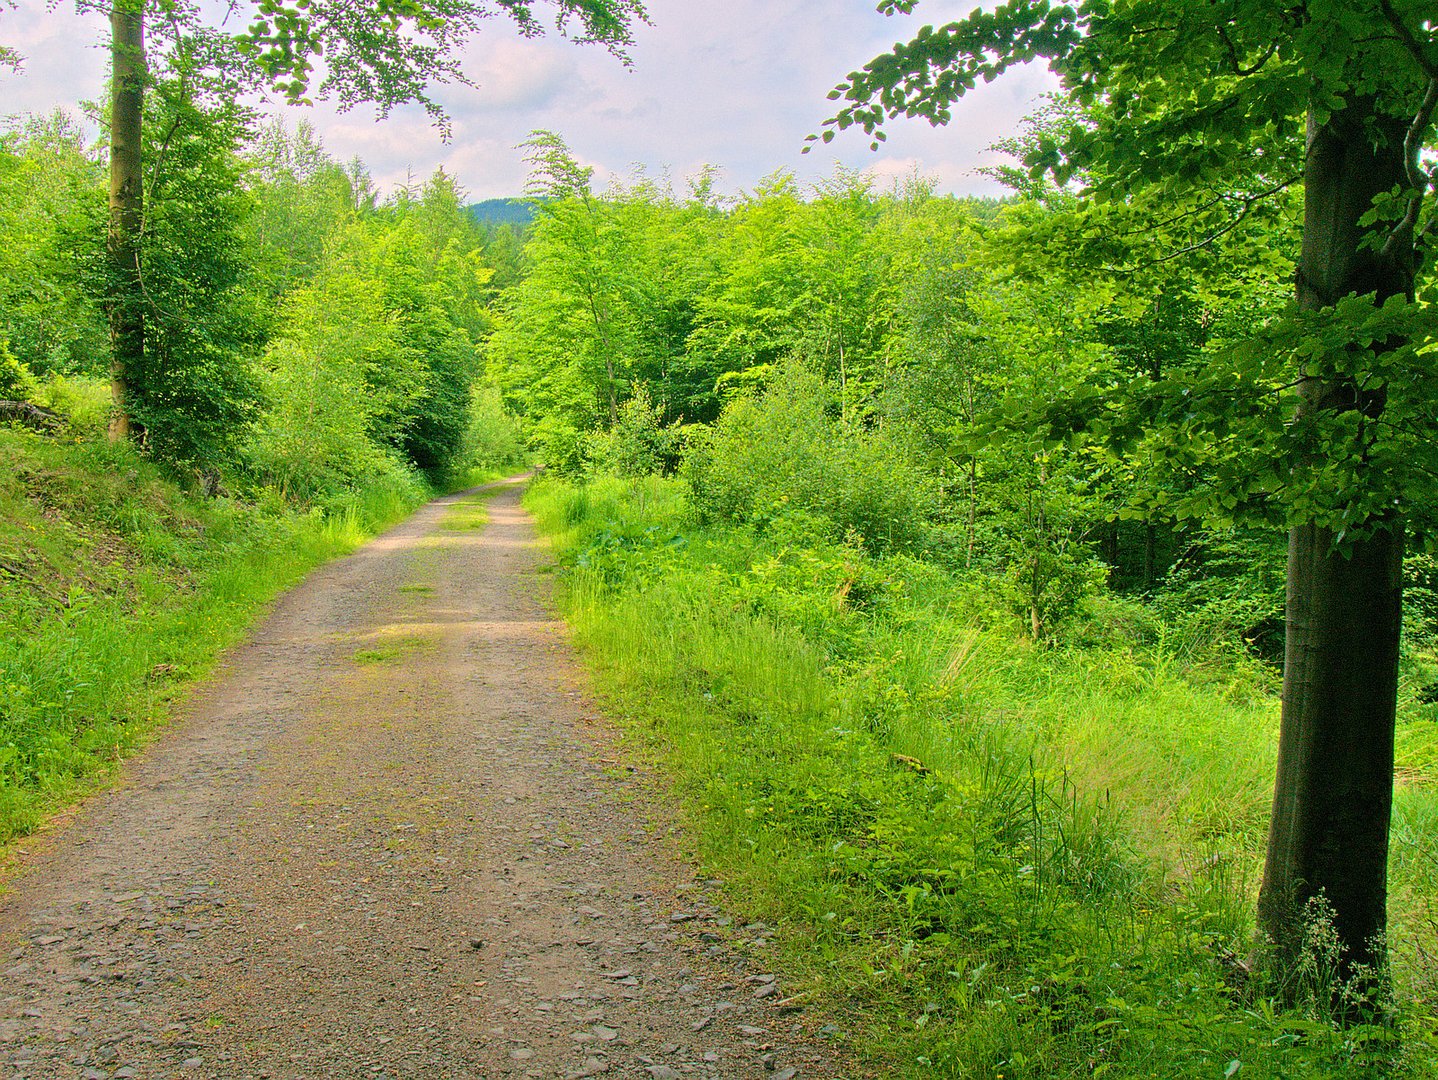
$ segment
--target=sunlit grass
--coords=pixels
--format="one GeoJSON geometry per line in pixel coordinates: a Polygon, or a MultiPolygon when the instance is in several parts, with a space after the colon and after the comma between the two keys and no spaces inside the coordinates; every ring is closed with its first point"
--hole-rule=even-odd
{"type": "Polygon", "coordinates": [[[125,447],[62,443],[0,430],[0,449],[9,467],[0,479],[0,810],[0,839],[25,834],[149,738],[187,682],[206,673],[223,650],[238,641],[272,600],[318,564],[350,550],[412,510],[424,493],[418,486],[394,484],[347,496],[327,511],[296,513],[278,505],[264,509],[238,500],[191,498],[169,483],[151,464],[125,447]]]}
{"type": "MultiPolygon", "coordinates": [[[[1426,1075],[1434,991],[1433,839],[1438,833],[1435,757],[1420,738],[1408,737],[1410,782],[1400,787],[1393,864],[1394,975],[1404,1040],[1397,1052],[1383,1030],[1370,1029],[1357,1041],[1315,1016],[1283,1009],[1235,965],[1253,946],[1252,911],[1273,778],[1277,715],[1271,675],[1251,660],[1127,642],[1086,650],[1034,646],[985,603],[982,581],[964,580],[909,558],[880,559],[776,525],[766,533],[696,527],[677,482],[541,483],[528,499],[565,566],[565,608],[611,708],[674,778],[704,874],[720,878],[737,917],[780,926],[785,968],[879,1074],[962,1077],[1157,1076],[1426,1075]]],[[[766,955],[773,948],[736,933],[734,945],[766,955]]]]}
{"type": "Polygon", "coordinates": [[[475,531],[483,529],[489,519],[487,502],[498,492],[491,490],[479,492],[456,502],[447,509],[440,522],[440,529],[454,532],[475,531]]]}
{"type": "Polygon", "coordinates": [[[351,654],[351,659],[357,664],[364,666],[381,665],[397,663],[414,654],[433,648],[434,641],[419,636],[407,635],[394,638],[374,646],[358,650],[351,654]]]}

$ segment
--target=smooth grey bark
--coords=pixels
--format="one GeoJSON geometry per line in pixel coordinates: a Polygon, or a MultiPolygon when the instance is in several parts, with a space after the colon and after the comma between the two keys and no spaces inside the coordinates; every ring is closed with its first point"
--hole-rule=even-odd
{"type": "Polygon", "coordinates": [[[109,274],[106,305],[112,345],[111,382],[113,409],[109,432],[111,441],[121,441],[132,434],[128,395],[128,377],[143,361],[145,336],[140,245],[144,211],[141,147],[144,91],[147,74],[144,38],[144,0],[115,0],[111,15],[112,94],[111,103],[109,213],[107,252],[109,274]]]}
{"type": "MultiPolygon", "coordinates": [[[[1327,529],[1308,524],[1292,530],[1289,542],[1284,690],[1276,785],[1259,909],[1260,923],[1291,973],[1302,952],[1310,902],[1321,896],[1343,949],[1338,974],[1347,979],[1381,967],[1386,929],[1386,878],[1391,810],[1404,539],[1403,521],[1389,516],[1365,523],[1366,537],[1344,545],[1327,529]]],[[[1393,257],[1362,243],[1368,231],[1358,223],[1378,195],[1404,183],[1404,121],[1375,114],[1371,102],[1358,100],[1322,124],[1310,123],[1305,180],[1305,219],[1298,283],[1299,307],[1316,311],[1348,295],[1413,296],[1414,280],[1412,255],[1393,257]]],[[[1382,392],[1361,393],[1347,380],[1310,378],[1300,387],[1300,413],[1358,410],[1375,420],[1386,404],[1382,392]]]]}

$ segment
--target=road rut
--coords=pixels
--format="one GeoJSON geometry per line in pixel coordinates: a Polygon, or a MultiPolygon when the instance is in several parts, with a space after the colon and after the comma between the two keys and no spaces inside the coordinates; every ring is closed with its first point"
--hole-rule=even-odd
{"type": "MultiPolygon", "coordinates": [[[[549,607],[545,561],[512,483],[490,493],[488,526],[476,528],[475,493],[443,499],[286,595],[246,645],[236,649],[153,747],[126,767],[119,786],[85,805],[69,822],[27,842],[0,902],[0,1077],[144,1077],[754,1077],[835,1076],[838,1070],[796,1006],[784,1005],[783,979],[728,949],[725,922],[668,841],[664,810],[622,758],[549,607]]],[[[742,936],[763,942],[773,932],[755,924],[742,936]]]]}

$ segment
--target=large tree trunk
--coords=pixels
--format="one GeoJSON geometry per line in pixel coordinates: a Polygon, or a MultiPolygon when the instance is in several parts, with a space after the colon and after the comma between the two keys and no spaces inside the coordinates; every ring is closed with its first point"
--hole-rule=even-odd
{"type": "Polygon", "coordinates": [[[1264,927],[1292,969],[1303,948],[1308,901],[1322,894],[1343,949],[1338,971],[1351,976],[1355,965],[1374,967],[1382,960],[1386,902],[1386,873],[1391,802],[1403,539],[1396,528],[1354,545],[1348,556],[1333,553],[1333,534],[1310,525],[1292,530],[1288,562],[1287,645],[1278,772],[1260,908],[1264,927]]]}
{"type": "Polygon", "coordinates": [[[114,405],[109,433],[112,441],[121,441],[131,434],[127,379],[143,362],[145,335],[140,246],[143,217],[143,183],[141,160],[143,97],[147,71],[144,42],[144,0],[115,0],[111,16],[112,88],[108,252],[109,267],[107,309],[112,347],[111,380],[114,405]]]}
{"type": "MultiPolygon", "coordinates": [[[[1343,952],[1337,965],[1340,977],[1351,978],[1381,965],[1384,953],[1387,857],[1393,781],[1393,754],[1401,606],[1402,522],[1388,517],[1364,523],[1373,534],[1340,549],[1332,532],[1309,524],[1292,530],[1289,544],[1285,675],[1277,778],[1259,910],[1260,922],[1291,972],[1305,947],[1305,920],[1314,916],[1312,900],[1327,907],[1343,952]]],[[[1366,231],[1358,224],[1376,195],[1403,184],[1403,121],[1374,116],[1370,102],[1358,101],[1320,126],[1310,122],[1304,229],[1298,291],[1300,307],[1316,311],[1350,294],[1413,295],[1410,259],[1386,257],[1360,243],[1366,231]]],[[[1342,379],[1309,378],[1301,388],[1300,413],[1358,410],[1375,418],[1384,408],[1383,392],[1361,393],[1342,379]]]]}

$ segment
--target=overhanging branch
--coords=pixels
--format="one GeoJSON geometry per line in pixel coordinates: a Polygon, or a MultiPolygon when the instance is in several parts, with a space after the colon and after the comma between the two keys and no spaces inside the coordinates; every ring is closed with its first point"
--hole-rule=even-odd
{"type": "Polygon", "coordinates": [[[1423,100],[1406,134],[1404,144],[1404,167],[1412,193],[1408,200],[1404,215],[1388,236],[1381,253],[1385,259],[1391,259],[1397,254],[1400,246],[1406,242],[1411,244],[1428,188],[1438,182],[1438,169],[1432,174],[1425,173],[1420,166],[1420,155],[1431,124],[1435,109],[1438,105],[1438,76],[1432,76],[1430,80],[1423,100]]]}
{"type": "Polygon", "coordinates": [[[1428,55],[1420,41],[1395,10],[1391,0],[1380,0],[1380,9],[1404,46],[1413,57],[1422,71],[1431,80],[1438,80],[1438,64],[1428,55]]]}

